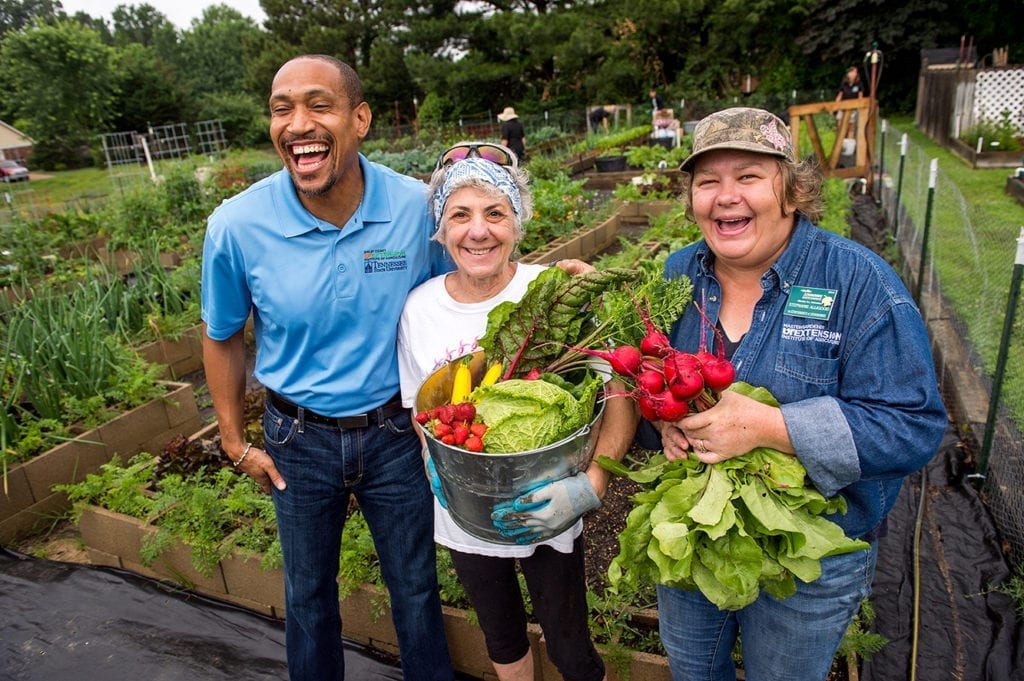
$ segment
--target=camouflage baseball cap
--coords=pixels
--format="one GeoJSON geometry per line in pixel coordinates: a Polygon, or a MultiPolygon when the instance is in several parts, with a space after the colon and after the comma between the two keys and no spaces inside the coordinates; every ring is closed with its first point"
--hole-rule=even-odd
{"type": "Polygon", "coordinates": [[[700,121],[693,132],[692,153],[680,166],[680,170],[690,172],[697,158],[706,152],[721,149],[737,150],[768,154],[780,157],[792,162],[796,161],[789,127],[771,112],[755,108],[737,107],[727,109],[711,114],[700,121]]]}

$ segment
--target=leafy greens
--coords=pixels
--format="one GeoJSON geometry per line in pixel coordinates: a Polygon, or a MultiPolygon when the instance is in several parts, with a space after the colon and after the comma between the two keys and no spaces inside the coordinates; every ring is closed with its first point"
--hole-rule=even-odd
{"type": "MultiPolygon", "coordinates": [[[[609,565],[609,579],[614,589],[621,583],[635,587],[641,578],[686,590],[698,589],[722,610],[737,610],[755,601],[762,589],[780,599],[796,593],[796,577],[807,583],[821,577],[820,558],[868,548],[868,543],[850,539],[823,514],[847,512],[844,497],[827,499],[809,484],[804,467],[797,458],[772,449],[757,448],[743,455],[710,466],[692,458],[669,461],[661,454],[653,455],[646,466],[634,471],[607,457],[598,457],[598,464],[615,474],[626,476],[645,487],[633,497],[634,507],[619,538],[621,552],[609,565]]],[[[737,382],[730,388],[764,403],[778,405],[768,390],[737,382]]]]}
{"type": "Polygon", "coordinates": [[[612,268],[572,276],[557,267],[549,267],[532,281],[522,299],[517,302],[506,301],[489,312],[486,334],[477,342],[485,351],[488,365],[498,360],[505,368],[502,380],[525,377],[531,370],[562,374],[576,366],[583,356],[569,347],[580,347],[600,349],[618,344],[636,345],[646,332],[635,301],[646,300],[654,321],[666,323],[678,318],[691,299],[692,285],[686,277],[667,281],[661,275],[644,269],[612,268]]]}
{"type": "Polygon", "coordinates": [[[597,395],[604,383],[599,375],[591,373],[590,378],[578,386],[570,386],[575,390],[579,387],[578,395],[556,384],[560,382],[557,376],[533,380],[513,379],[478,388],[473,392],[473,399],[477,404],[477,412],[488,425],[486,440],[488,453],[506,453],[531,451],[560,440],[590,422],[593,415],[597,395]]]}

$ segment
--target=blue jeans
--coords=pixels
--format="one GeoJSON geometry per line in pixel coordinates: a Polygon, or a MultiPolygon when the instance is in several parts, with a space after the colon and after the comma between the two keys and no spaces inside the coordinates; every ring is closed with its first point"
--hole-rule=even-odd
{"type": "Polygon", "coordinates": [[[451,680],[453,673],[445,635],[436,572],[436,553],[433,537],[433,498],[423,467],[420,443],[412,428],[409,412],[362,429],[342,429],[303,421],[283,415],[268,403],[264,415],[265,448],[287,483],[285,491],[272,490],[284,558],[286,602],[286,650],[290,681],[337,681],[345,678],[337,581],[341,537],[350,497],[354,493],[372,534],[391,603],[393,621],[397,634],[404,678],[408,680],[451,680]]]}
{"type": "Polygon", "coordinates": [[[858,611],[862,600],[870,594],[877,554],[877,543],[873,542],[872,549],[822,559],[822,577],[809,584],[797,580],[797,593],[782,601],[763,593],[754,603],[738,611],[723,611],[706,599],[700,591],[689,592],[661,585],[657,586],[660,636],[667,653],[673,681],[736,681],[736,671],[731,655],[737,636],[741,637],[744,674],[746,681],[823,681],[827,677],[836,651],[850,623],[858,611]]]}

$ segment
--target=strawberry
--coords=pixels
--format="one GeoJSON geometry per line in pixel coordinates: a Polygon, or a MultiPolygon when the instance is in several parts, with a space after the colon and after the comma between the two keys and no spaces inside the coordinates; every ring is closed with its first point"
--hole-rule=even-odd
{"type": "Polygon", "coordinates": [[[464,448],[473,452],[482,452],[483,448],[483,443],[481,438],[476,435],[472,435],[465,441],[464,448]]]}
{"type": "Polygon", "coordinates": [[[455,409],[454,405],[446,404],[438,408],[437,418],[443,423],[450,425],[455,421],[455,409]]]}
{"type": "Polygon", "coordinates": [[[482,438],[486,432],[488,427],[485,423],[480,422],[478,423],[472,423],[469,427],[472,434],[477,437],[482,438]]]}
{"type": "Polygon", "coordinates": [[[441,441],[445,444],[449,445],[453,445],[455,442],[455,438],[454,434],[450,433],[441,437],[441,441]]]}
{"type": "Polygon", "coordinates": [[[450,425],[442,422],[438,422],[434,424],[434,436],[440,439],[444,437],[453,433],[453,427],[450,425]]]}
{"type": "Polygon", "coordinates": [[[455,417],[454,417],[456,421],[464,421],[468,423],[472,422],[476,415],[476,406],[471,402],[467,401],[454,405],[455,417]]]}
{"type": "Polygon", "coordinates": [[[430,420],[430,415],[425,411],[421,411],[415,414],[415,420],[421,425],[427,424],[430,420]]]}
{"type": "Polygon", "coordinates": [[[461,446],[466,442],[470,434],[470,430],[468,426],[465,422],[458,422],[453,425],[454,444],[461,446]]]}

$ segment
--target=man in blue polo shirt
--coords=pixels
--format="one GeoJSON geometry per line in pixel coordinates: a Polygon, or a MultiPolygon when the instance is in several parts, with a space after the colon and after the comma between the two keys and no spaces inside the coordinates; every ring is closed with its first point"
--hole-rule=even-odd
{"type": "Polygon", "coordinates": [[[286,648],[291,681],[325,681],[345,678],[336,580],[342,531],[351,494],[355,496],[371,530],[390,597],[405,679],[451,680],[453,674],[445,637],[436,575],[432,497],[409,411],[401,407],[396,350],[397,325],[408,290],[447,269],[439,245],[429,239],[435,229],[428,212],[423,183],[370,162],[357,151],[373,117],[354,69],[332,57],[308,54],[287,62],[275,75],[270,98],[271,138],[286,167],[221,205],[209,218],[203,253],[202,306],[205,368],[225,451],[237,467],[272,493],[283,550],[286,594],[286,648]],[[243,327],[252,312],[257,346],[255,377],[267,388],[263,450],[245,441],[243,415],[246,369],[243,327]]]}

